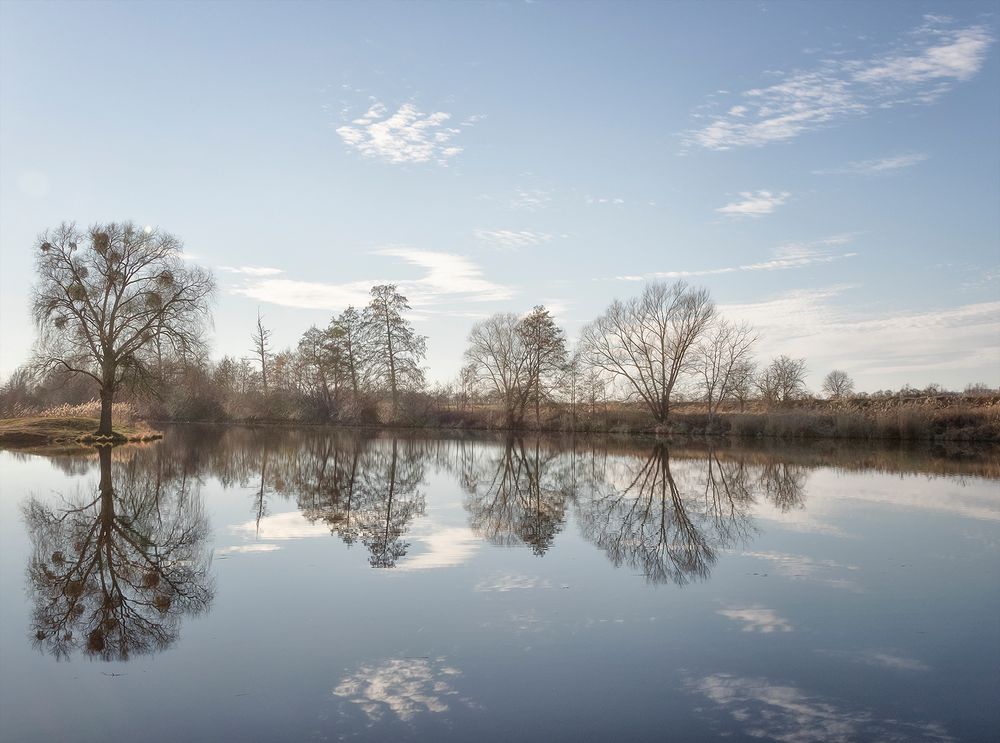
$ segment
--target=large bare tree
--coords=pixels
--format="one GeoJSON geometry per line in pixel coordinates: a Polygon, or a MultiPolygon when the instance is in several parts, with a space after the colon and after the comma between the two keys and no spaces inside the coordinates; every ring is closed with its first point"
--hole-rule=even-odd
{"type": "Polygon", "coordinates": [[[648,284],[641,295],[625,301],[615,300],[604,314],[583,330],[582,346],[590,364],[608,374],[642,402],[659,424],[665,422],[669,416],[672,392],[680,377],[691,368],[694,348],[710,326],[715,316],[715,307],[707,290],[690,287],[683,281],[670,284],[658,282],[648,284]]]}
{"type": "Polygon", "coordinates": [[[202,344],[202,330],[210,320],[210,302],[215,286],[211,272],[186,264],[181,256],[182,243],[177,237],[158,229],[144,229],[130,222],[97,224],[83,232],[70,222],[40,234],[36,244],[38,278],[33,290],[32,311],[40,335],[35,360],[45,368],[57,367],[92,378],[99,388],[101,416],[97,434],[112,436],[112,405],[116,392],[123,383],[148,378],[163,347],[185,356],[202,344]]]}

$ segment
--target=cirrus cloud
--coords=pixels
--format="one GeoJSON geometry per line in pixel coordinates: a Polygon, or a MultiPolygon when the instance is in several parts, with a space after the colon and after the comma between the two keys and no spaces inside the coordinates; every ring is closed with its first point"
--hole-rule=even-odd
{"type": "Polygon", "coordinates": [[[779,80],[773,84],[744,91],[735,105],[730,105],[724,113],[712,115],[708,124],[683,133],[684,148],[698,147],[713,150],[727,150],[793,139],[803,133],[876,111],[907,104],[928,104],[936,101],[957,83],[969,80],[982,68],[993,37],[985,27],[978,25],[950,29],[948,19],[927,16],[924,24],[912,32],[891,51],[865,59],[827,59],[813,69],[780,74],[779,80]]]}

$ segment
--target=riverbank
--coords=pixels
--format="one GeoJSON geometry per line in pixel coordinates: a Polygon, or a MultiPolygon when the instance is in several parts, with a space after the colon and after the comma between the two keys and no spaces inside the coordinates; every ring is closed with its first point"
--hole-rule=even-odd
{"type": "Polygon", "coordinates": [[[99,436],[94,433],[99,426],[99,419],[87,417],[69,417],[32,416],[12,419],[0,419],[0,448],[15,449],[23,449],[54,446],[115,444],[119,443],[149,441],[162,438],[162,434],[140,422],[116,425],[112,436],[99,436]]]}
{"type": "Polygon", "coordinates": [[[944,443],[957,442],[1000,444],[1000,397],[971,398],[943,396],[920,398],[859,399],[842,401],[802,400],[779,406],[767,406],[752,400],[740,410],[731,405],[709,415],[703,403],[678,403],[667,424],[655,424],[641,407],[612,402],[592,408],[557,406],[543,408],[537,422],[533,415],[516,427],[506,426],[503,411],[494,406],[482,404],[464,406],[430,405],[412,408],[393,422],[388,415],[374,415],[372,421],[332,416],[328,420],[312,418],[251,417],[239,420],[207,420],[189,419],[171,422],[195,422],[261,426],[329,425],[346,428],[367,429],[521,432],[600,434],[677,437],[789,440],[837,439],[867,441],[944,443]]]}

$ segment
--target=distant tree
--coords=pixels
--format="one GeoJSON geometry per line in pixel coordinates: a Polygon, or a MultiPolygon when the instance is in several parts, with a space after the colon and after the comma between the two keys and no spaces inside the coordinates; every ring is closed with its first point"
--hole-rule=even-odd
{"type": "Polygon", "coordinates": [[[525,339],[520,330],[520,319],[512,313],[498,313],[475,324],[470,332],[465,356],[468,366],[474,373],[478,382],[500,405],[503,411],[505,427],[516,428],[523,424],[525,410],[533,388],[530,365],[529,350],[525,344],[525,339]]]}
{"type": "Polygon", "coordinates": [[[424,383],[423,368],[419,365],[426,353],[426,338],[416,333],[411,324],[402,314],[411,308],[406,298],[397,289],[394,284],[373,286],[371,290],[371,300],[366,310],[368,327],[371,333],[372,351],[371,363],[375,378],[390,391],[393,419],[398,415],[399,390],[404,389],[419,389],[424,383]]]}
{"type": "Polygon", "coordinates": [[[709,328],[715,316],[715,306],[706,290],[689,287],[685,282],[680,281],[673,284],[650,283],[641,295],[624,302],[615,300],[603,315],[585,329],[582,341],[589,363],[624,384],[632,396],[640,400],[658,423],[666,422],[669,416],[673,391],[682,374],[691,370],[693,358],[693,349],[709,328]]]}
{"type": "Polygon", "coordinates": [[[822,391],[831,399],[837,400],[849,397],[853,394],[854,388],[854,383],[851,377],[845,372],[839,369],[835,369],[828,373],[824,379],[822,385],[822,391]]]}
{"type": "Polygon", "coordinates": [[[366,316],[352,306],[348,306],[339,316],[333,318],[327,331],[334,353],[339,361],[339,368],[351,390],[353,400],[357,402],[360,393],[367,385],[371,368],[373,337],[371,322],[366,321],[366,316]]]}
{"type": "Polygon", "coordinates": [[[804,359],[794,359],[786,355],[782,355],[772,360],[770,364],[761,371],[756,380],[756,385],[762,398],[768,403],[785,403],[805,396],[806,392],[805,382],[806,366],[804,359]]]}
{"type": "Polygon", "coordinates": [[[740,412],[743,411],[747,400],[751,398],[755,387],[756,369],[756,362],[751,358],[745,358],[736,363],[731,371],[730,378],[729,394],[730,398],[738,403],[740,412]]]}
{"type": "Polygon", "coordinates": [[[567,354],[564,332],[556,324],[550,313],[544,306],[538,305],[518,322],[518,330],[528,357],[527,370],[529,388],[529,397],[534,403],[536,426],[540,421],[540,402],[555,387],[566,370],[567,354]]]}
{"type": "Polygon", "coordinates": [[[319,399],[324,419],[329,413],[333,398],[335,397],[339,386],[338,361],[335,349],[327,333],[313,326],[304,333],[298,344],[297,355],[305,376],[305,382],[313,396],[319,399]]]}
{"type": "Polygon", "coordinates": [[[708,406],[708,413],[711,418],[718,403],[733,396],[735,387],[741,383],[742,363],[749,360],[753,346],[757,339],[757,335],[748,323],[735,324],[720,317],[707,331],[696,349],[696,374],[708,406]]]}
{"type": "Polygon", "coordinates": [[[269,358],[271,357],[270,348],[270,340],[272,331],[266,328],[263,324],[262,317],[258,309],[257,322],[251,338],[253,344],[251,350],[260,363],[262,387],[265,396],[268,392],[268,380],[267,371],[269,358]]]}
{"type": "Polygon", "coordinates": [[[984,396],[993,394],[997,391],[984,382],[975,382],[967,385],[964,389],[964,394],[972,396],[984,396]]]}
{"type": "Polygon", "coordinates": [[[130,222],[97,224],[84,233],[69,222],[42,234],[37,241],[37,281],[33,289],[32,314],[39,332],[35,363],[47,370],[58,367],[71,373],[89,377],[97,384],[101,402],[101,416],[97,434],[112,435],[112,403],[121,385],[150,379],[163,347],[184,355],[202,344],[202,329],[210,319],[210,303],[215,287],[211,273],[185,263],[181,257],[182,242],[176,237],[158,229],[143,229],[130,222]]]}

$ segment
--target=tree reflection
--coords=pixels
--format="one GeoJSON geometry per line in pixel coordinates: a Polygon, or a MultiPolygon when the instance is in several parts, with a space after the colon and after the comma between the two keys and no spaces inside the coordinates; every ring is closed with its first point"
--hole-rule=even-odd
{"type": "Polygon", "coordinates": [[[417,489],[424,478],[423,456],[419,448],[393,437],[391,442],[329,437],[301,460],[299,473],[291,483],[303,515],[312,522],[323,521],[349,545],[360,539],[370,553],[369,562],[373,567],[390,568],[406,555],[409,545],[404,539],[405,533],[413,519],[424,514],[424,495],[417,489]]]}
{"type": "Polygon", "coordinates": [[[807,473],[805,468],[784,462],[768,462],[762,467],[759,479],[760,487],[769,500],[783,513],[804,506],[804,489],[807,478],[807,473]]]}
{"type": "Polygon", "coordinates": [[[510,437],[499,447],[497,456],[479,464],[473,459],[466,460],[462,472],[462,484],[468,495],[466,502],[471,530],[498,545],[527,544],[537,556],[544,554],[564,524],[567,499],[572,491],[572,480],[560,465],[558,454],[547,450],[543,455],[538,439],[531,448],[526,448],[523,438],[510,437]]]}
{"type": "Polygon", "coordinates": [[[130,656],[164,649],[177,640],[181,616],[207,610],[214,595],[209,569],[212,554],[206,543],[209,529],[200,498],[185,477],[167,477],[158,458],[149,468],[136,456],[124,464],[115,463],[116,477],[112,477],[112,450],[99,447],[100,481],[97,496],[91,500],[81,499],[58,510],[32,497],[23,510],[33,548],[27,572],[34,603],[31,629],[38,647],[64,659],[77,650],[106,661],[127,660],[130,656]]]}
{"type": "Polygon", "coordinates": [[[649,582],[685,584],[693,579],[706,579],[717,558],[717,550],[745,539],[753,529],[749,509],[754,502],[745,477],[739,467],[723,466],[712,456],[703,461],[707,470],[702,473],[687,460],[682,478],[675,477],[666,445],[657,444],[644,461],[630,458],[625,461],[626,474],[624,487],[598,483],[580,505],[580,522],[583,535],[603,550],[615,566],[628,565],[640,571],[649,582]]]}

